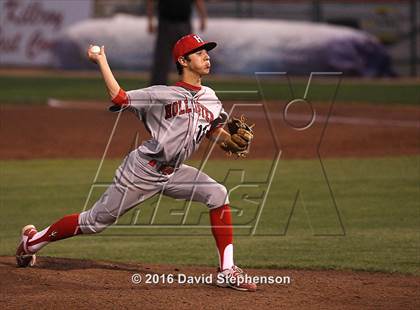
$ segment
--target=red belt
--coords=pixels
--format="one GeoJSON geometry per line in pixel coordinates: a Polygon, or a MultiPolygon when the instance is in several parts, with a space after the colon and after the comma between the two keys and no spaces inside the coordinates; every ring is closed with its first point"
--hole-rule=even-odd
{"type": "Polygon", "coordinates": [[[166,175],[172,174],[174,172],[175,168],[171,166],[167,165],[156,165],[158,164],[156,160],[150,160],[148,164],[153,167],[156,167],[157,170],[163,174],[166,175]]]}

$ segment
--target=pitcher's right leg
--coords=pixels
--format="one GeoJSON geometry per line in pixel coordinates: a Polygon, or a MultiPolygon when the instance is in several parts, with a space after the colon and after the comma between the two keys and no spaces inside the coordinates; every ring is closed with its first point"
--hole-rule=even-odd
{"type": "Polygon", "coordinates": [[[161,190],[162,185],[161,176],[155,172],[148,170],[147,161],[138,158],[134,150],[125,159],[116,172],[113,182],[102,195],[92,208],[79,214],[68,215],[62,218],[43,230],[38,232],[33,225],[26,225],[21,232],[21,240],[16,251],[16,257],[17,265],[21,267],[26,267],[35,263],[35,253],[51,242],[65,239],[80,234],[88,234],[99,233],[109,226],[115,223],[118,218],[138,204],[151,197],[161,190]]]}
{"type": "Polygon", "coordinates": [[[38,232],[33,225],[28,225],[23,228],[21,234],[21,240],[16,252],[16,259],[18,267],[25,267],[34,265],[36,259],[35,254],[49,243],[75,236],[81,234],[88,234],[99,233],[114,223],[122,215],[136,205],[156,193],[150,192],[146,193],[133,188],[131,189],[121,188],[117,185],[113,184],[105,191],[101,197],[92,208],[79,214],[74,214],[65,216],[43,230],[38,232]]]}
{"type": "Polygon", "coordinates": [[[161,189],[157,187],[153,190],[143,190],[136,187],[122,187],[119,185],[111,185],[91,209],[80,213],[79,220],[79,225],[83,234],[88,234],[99,233],[117,221],[117,219],[134,207],[156,194],[161,189]]]}

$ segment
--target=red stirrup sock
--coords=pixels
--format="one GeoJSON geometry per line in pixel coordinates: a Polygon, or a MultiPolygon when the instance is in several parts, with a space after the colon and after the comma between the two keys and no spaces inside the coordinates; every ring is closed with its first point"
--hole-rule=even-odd
{"type": "Polygon", "coordinates": [[[212,227],[212,232],[215,239],[218,250],[219,256],[219,264],[220,270],[230,269],[234,265],[233,258],[233,231],[232,224],[231,211],[228,204],[221,207],[210,210],[210,220],[212,227]]]}
{"type": "Polygon", "coordinates": [[[82,233],[79,226],[78,222],[79,214],[71,214],[73,215],[68,215],[62,218],[50,226],[41,231],[37,233],[28,241],[27,246],[28,250],[34,253],[38,251],[50,242],[52,242],[68,238],[82,233]]]}

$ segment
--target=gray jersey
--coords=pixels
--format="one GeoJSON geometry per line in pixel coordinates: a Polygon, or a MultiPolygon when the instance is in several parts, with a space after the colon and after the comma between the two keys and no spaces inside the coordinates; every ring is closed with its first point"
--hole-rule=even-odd
{"type": "Polygon", "coordinates": [[[151,138],[143,143],[138,149],[139,155],[144,155],[160,162],[169,164],[178,167],[198,148],[204,136],[212,130],[225,122],[227,118],[227,114],[224,110],[220,101],[212,89],[204,86],[196,92],[190,91],[180,86],[169,86],[160,85],[136,90],[128,91],[127,93],[129,104],[128,108],[144,123],[146,128],[151,133],[151,138]]]}

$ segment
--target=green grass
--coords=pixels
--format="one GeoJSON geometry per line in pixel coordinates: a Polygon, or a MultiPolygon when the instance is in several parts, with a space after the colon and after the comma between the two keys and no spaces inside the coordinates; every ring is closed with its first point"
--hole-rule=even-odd
{"type": "MultiPolygon", "coordinates": [[[[236,211],[242,210],[242,214],[234,213],[236,263],[248,267],[283,268],[346,269],[420,274],[420,252],[419,162],[417,157],[397,157],[381,159],[350,159],[324,160],[324,166],[337,207],[336,211],[318,161],[314,160],[279,161],[271,186],[254,235],[250,229],[242,226],[252,226],[267,188],[267,181],[272,163],[266,160],[226,161],[210,161],[205,170],[219,181],[225,180],[227,187],[231,189],[239,184],[243,172],[245,184],[231,192],[231,204],[236,211]]],[[[184,208],[183,202],[165,198],[157,213],[155,224],[178,225],[178,228],[155,228],[148,227],[156,199],[152,198],[137,209],[124,215],[116,225],[97,235],[81,236],[52,244],[43,249],[41,255],[107,260],[200,265],[216,265],[217,257],[213,239],[208,228],[201,228],[194,225],[209,225],[206,207],[196,204],[192,206],[186,221],[192,228],[179,227],[183,217],[171,214],[171,210],[184,208]],[[139,209],[138,221],[134,222],[135,213],[139,209]]],[[[20,228],[31,222],[41,229],[63,215],[81,211],[86,201],[99,160],[31,160],[27,161],[0,161],[1,224],[0,255],[13,255],[20,228]]],[[[103,183],[109,182],[120,160],[106,161],[97,181],[103,183]]],[[[94,190],[88,205],[92,204],[103,190],[94,190]]]]}
{"type": "MultiPolygon", "coordinates": [[[[20,77],[0,76],[0,103],[35,104],[44,104],[49,98],[79,100],[107,100],[104,85],[102,79],[98,77],[41,76],[37,77],[20,77]]],[[[205,84],[215,89],[222,100],[260,100],[264,98],[268,100],[289,100],[304,97],[307,80],[290,78],[290,86],[286,77],[269,78],[260,77],[260,88],[256,79],[234,79],[230,80],[210,79],[206,80],[205,84]],[[242,93],[239,91],[247,91],[242,93]]],[[[420,88],[415,82],[399,83],[388,83],[369,81],[362,81],[358,83],[344,78],[338,89],[336,100],[342,102],[365,102],[387,104],[420,104],[420,88]]],[[[337,80],[324,81],[319,78],[314,78],[308,93],[307,98],[313,101],[327,101],[333,98],[337,85],[337,80]]],[[[124,77],[118,79],[122,87],[126,89],[134,89],[146,87],[147,82],[144,78],[124,77]]]]}

